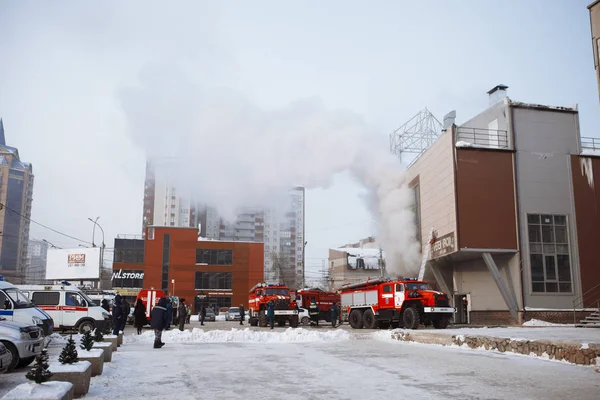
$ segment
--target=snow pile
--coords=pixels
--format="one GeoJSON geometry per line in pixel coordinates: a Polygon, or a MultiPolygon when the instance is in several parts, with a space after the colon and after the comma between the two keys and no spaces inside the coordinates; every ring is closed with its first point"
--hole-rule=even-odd
{"type": "MultiPolygon", "coordinates": [[[[192,330],[186,330],[182,331],[176,330],[168,331],[164,331],[162,335],[162,341],[166,343],[181,343],[185,342],[198,343],[252,342],[271,343],[317,342],[338,341],[348,340],[351,337],[347,331],[339,330],[331,330],[319,332],[300,328],[295,329],[289,328],[282,332],[274,332],[250,330],[249,328],[241,330],[237,329],[204,331],[203,329],[195,328],[192,330]]],[[[123,337],[125,343],[154,343],[154,332],[145,332],[141,335],[131,335],[123,337]]]]}
{"type": "Polygon", "coordinates": [[[558,327],[562,327],[573,326],[573,324],[567,324],[553,323],[541,320],[536,319],[532,319],[528,321],[527,321],[522,324],[522,326],[531,327],[539,326],[548,327],[554,327],[554,326],[558,327]]]}
{"type": "Polygon", "coordinates": [[[464,141],[457,141],[456,143],[456,147],[472,147],[472,144],[468,142],[464,141]]]}

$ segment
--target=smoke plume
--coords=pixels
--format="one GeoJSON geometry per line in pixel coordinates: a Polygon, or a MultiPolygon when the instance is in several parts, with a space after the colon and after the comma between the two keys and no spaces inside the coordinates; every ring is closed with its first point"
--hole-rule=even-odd
{"type": "Polygon", "coordinates": [[[336,174],[348,171],[369,190],[369,207],[378,225],[378,240],[386,253],[388,271],[395,273],[415,273],[419,265],[419,245],[415,240],[414,216],[411,210],[412,199],[402,166],[377,139],[381,137],[370,130],[361,117],[350,111],[327,109],[317,97],[298,100],[276,110],[262,110],[243,96],[229,89],[196,84],[183,73],[161,70],[146,70],[139,78],[139,85],[122,88],[119,95],[133,141],[144,149],[148,158],[164,160],[163,170],[180,191],[186,188],[195,197],[215,207],[221,215],[233,216],[236,208],[251,205],[273,205],[292,187],[298,185],[307,188],[327,188],[336,174]]]}

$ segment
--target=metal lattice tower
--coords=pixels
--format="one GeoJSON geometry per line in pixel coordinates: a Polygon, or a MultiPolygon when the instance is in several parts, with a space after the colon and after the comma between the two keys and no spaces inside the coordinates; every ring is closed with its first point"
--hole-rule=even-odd
{"type": "Polygon", "coordinates": [[[433,144],[440,135],[443,126],[431,112],[425,108],[390,134],[390,151],[394,154],[398,156],[401,162],[403,153],[412,153],[417,155],[417,157],[433,144]]]}

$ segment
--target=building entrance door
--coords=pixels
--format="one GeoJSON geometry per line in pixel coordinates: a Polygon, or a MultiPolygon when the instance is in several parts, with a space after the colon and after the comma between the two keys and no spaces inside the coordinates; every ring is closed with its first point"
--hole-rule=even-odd
{"type": "Polygon", "coordinates": [[[454,324],[469,324],[469,300],[470,296],[467,294],[454,294],[454,305],[456,309],[456,312],[454,316],[454,324]]]}

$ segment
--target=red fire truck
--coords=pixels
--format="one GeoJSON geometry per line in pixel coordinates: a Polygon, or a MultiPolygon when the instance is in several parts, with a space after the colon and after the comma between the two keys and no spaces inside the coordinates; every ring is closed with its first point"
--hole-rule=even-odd
{"type": "Polygon", "coordinates": [[[142,289],[138,294],[136,300],[141,299],[145,307],[146,313],[146,317],[149,325],[151,318],[151,311],[154,306],[157,305],[160,298],[167,297],[166,293],[162,290],[158,290],[151,288],[153,289],[142,289]]]}
{"type": "Polygon", "coordinates": [[[287,321],[290,327],[297,327],[299,322],[296,304],[291,298],[289,288],[280,284],[274,284],[258,283],[249,291],[249,304],[248,308],[249,318],[249,322],[251,326],[256,326],[267,327],[267,305],[269,301],[273,301],[275,308],[274,312],[275,318],[275,322],[280,326],[285,326],[287,321]]]}
{"type": "Polygon", "coordinates": [[[429,283],[412,279],[393,280],[388,278],[381,278],[345,285],[340,288],[343,316],[348,319],[352,328],[357,329],[365,328],[367,329],[395,327],[403,326],[409,329],[416,329],[422,323],[426,325],[432,324],[436,329],[445,329],[456,309],[450,307],[448,295],[434,290],[429,283]]]}
{"type": "Polygon", "coordinates": [[[295,300],[299,307],[308,309],[312,301],[314,301],[320,309],[319,319],[330,322],[330,310],[334,302],[340,305],[341,298],[339,294],[334,292],[326,292],[318,288],[312,288],[308,289],[300,289],[295,294],[296,298],[295,300]]]}

